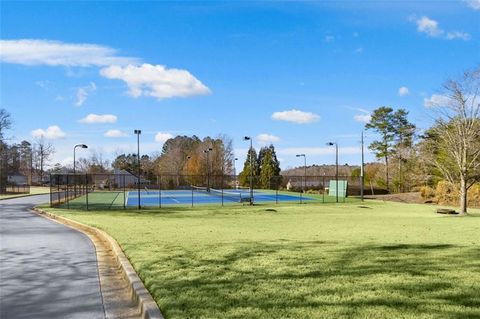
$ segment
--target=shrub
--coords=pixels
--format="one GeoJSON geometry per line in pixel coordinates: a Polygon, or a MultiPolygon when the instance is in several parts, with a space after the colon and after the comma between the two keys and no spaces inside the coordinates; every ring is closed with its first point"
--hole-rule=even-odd
{"type": "Polygon", "coordinates": [[[480,207],[480,183],[477,183],[470,188],[468,192],[468,204],[473,206],[480,207]]]}
{"type": "Polygon", "coordinates": [[[422,198],[425,199],[431,199],[435,197],[435,193],[436,194],[434,189],[428,186],[421,186],[419,190],[422,198]]]}
{"type": "Polygon", "coordinates": [[[437,185],[435,193],[436,197],[436,201],[437,200],[439,204],[452,204],[454,205],[458,203],[459,195],[458,187],[457,187],[453,184],[449,182],[442,180],[437,185]]]}

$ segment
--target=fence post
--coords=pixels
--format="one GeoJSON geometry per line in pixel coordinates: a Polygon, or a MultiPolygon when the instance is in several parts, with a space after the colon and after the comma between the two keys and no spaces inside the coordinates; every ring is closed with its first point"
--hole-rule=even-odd
{"type": "Polygon", "coordinates": [[[124,174],[120,175],[123,177],[123,204],[124,209],[126,209],[126,189],[125,180],[125,176],[124,174]]]}
{"type": "Polygon", "coordinates": [[[69,209],[69,200],[70,202],[69,195],[69,176],[67,173],[66,178],[66,197],[65,197],[67,205],[67,209],[69,209]]]}
{"type": "Polygon", "coordinates": [[[50,188],[49,186],[50,190],[50,205],[51,209],[53,207],[52,202],[52,174],[50,174],[50,186],[49,184],[50,188]]]}
{"type": "Polygon", "coordinates": [[[60,192],[60,187],[59,178],[57,174],[57,198],[59,202],[61,200],[60,195],[61,197],[60,192]]]}
{"type": "Polygon", "coordinates": [[[322,185],[323,189],[322,196],[322,203],[325,203],[325,189],[326,191],[325,184],[325,174],[322,179],[322,185]]]}
{"type": "MultiPolygon", "coordinates": [[[[224,205],[224,188],[223,190],[224,186],[224,175],[222,171],[221,185],[222,197],[221,196],[222,200],[222,208],[224,205]]],[[[223,168],[222,169],[223,171],[223,168]]]]}
{"type": "Polygon", "coordinates": [[[86,210],[89,210],[89,205],[88,192],[89,194],[88,185],[88,174],[85,174],[85,178],[86,194],[86,210]]]}
{"type": "MultiPolygon", "coordinates": [[[[304,203],[303,202],[303,196],[302,198],[303,194],[303,185],[302,188],[300,191],[300,204],[304,203]]],[[[305,177],[301,177],[301,184],[303,184],[302,182],[304,178],[305,177]]]]}
{"type": "Polygon", "coordinates": [[[276,195],[275,194],[276,204],[278,204],[278,194],[279,184],[280,178],[276,178],[276,181],[274,185],[275,185],[276,195]]]}
{"type": "Polygon", "coordinates": [[[161,183],[159,177],[160,176],[155,177],[157,178],[157,183],[159,195],[158,202],[159,200],[159,208],[161,208],[161,183]]]}

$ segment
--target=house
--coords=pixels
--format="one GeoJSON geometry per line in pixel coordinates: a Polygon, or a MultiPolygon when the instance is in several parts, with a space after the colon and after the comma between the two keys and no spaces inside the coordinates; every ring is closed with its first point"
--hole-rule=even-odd
{"type": "Polygon", "coordinates": [[[11,174],[7,175],[7,183],[11,185],[26,185],[28,184],[28,180],[27,176],[24,175],[19,173],[14,173],[16,174],[11,174]]]}
{"type": "MultiPolygon", "coordinates": [[[[137,175],[135,175],[125,170],[114,169],[114,183],[118,188],[129,187],[137,186],[138,180],[138,179],[137,175]]],[[[140,178],[140,185],[150,185],[151,181],[148,180],[143,178],[140,178]]],[[[100,184],[99,186],[102,188],[100,184]]]]}

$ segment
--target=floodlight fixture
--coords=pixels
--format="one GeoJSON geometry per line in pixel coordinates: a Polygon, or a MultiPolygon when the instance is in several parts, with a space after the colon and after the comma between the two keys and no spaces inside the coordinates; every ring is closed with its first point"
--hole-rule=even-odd
{"type": "Polygon", "coordinates": [[[336,201],[338,204],[338,144],[335,142],[328,142],[327,144],[328,146],[332,146],[335,145],[336,153],[336,175],[335,173],[336,179],[336,201]]]}

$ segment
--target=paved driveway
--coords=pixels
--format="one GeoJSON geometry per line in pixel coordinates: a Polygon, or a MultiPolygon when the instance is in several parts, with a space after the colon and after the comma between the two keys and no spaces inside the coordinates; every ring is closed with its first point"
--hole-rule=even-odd
{"type": "Polygon", "coordinates": [[[0,318],[92,318],[104,318],[104,312],[100,290],[96,259],[95,249],[88,237],[79,232],[29,212],[29,208],[37,204],[48,201],[48,195],[29,197],[0,201],[0,318]]]}

